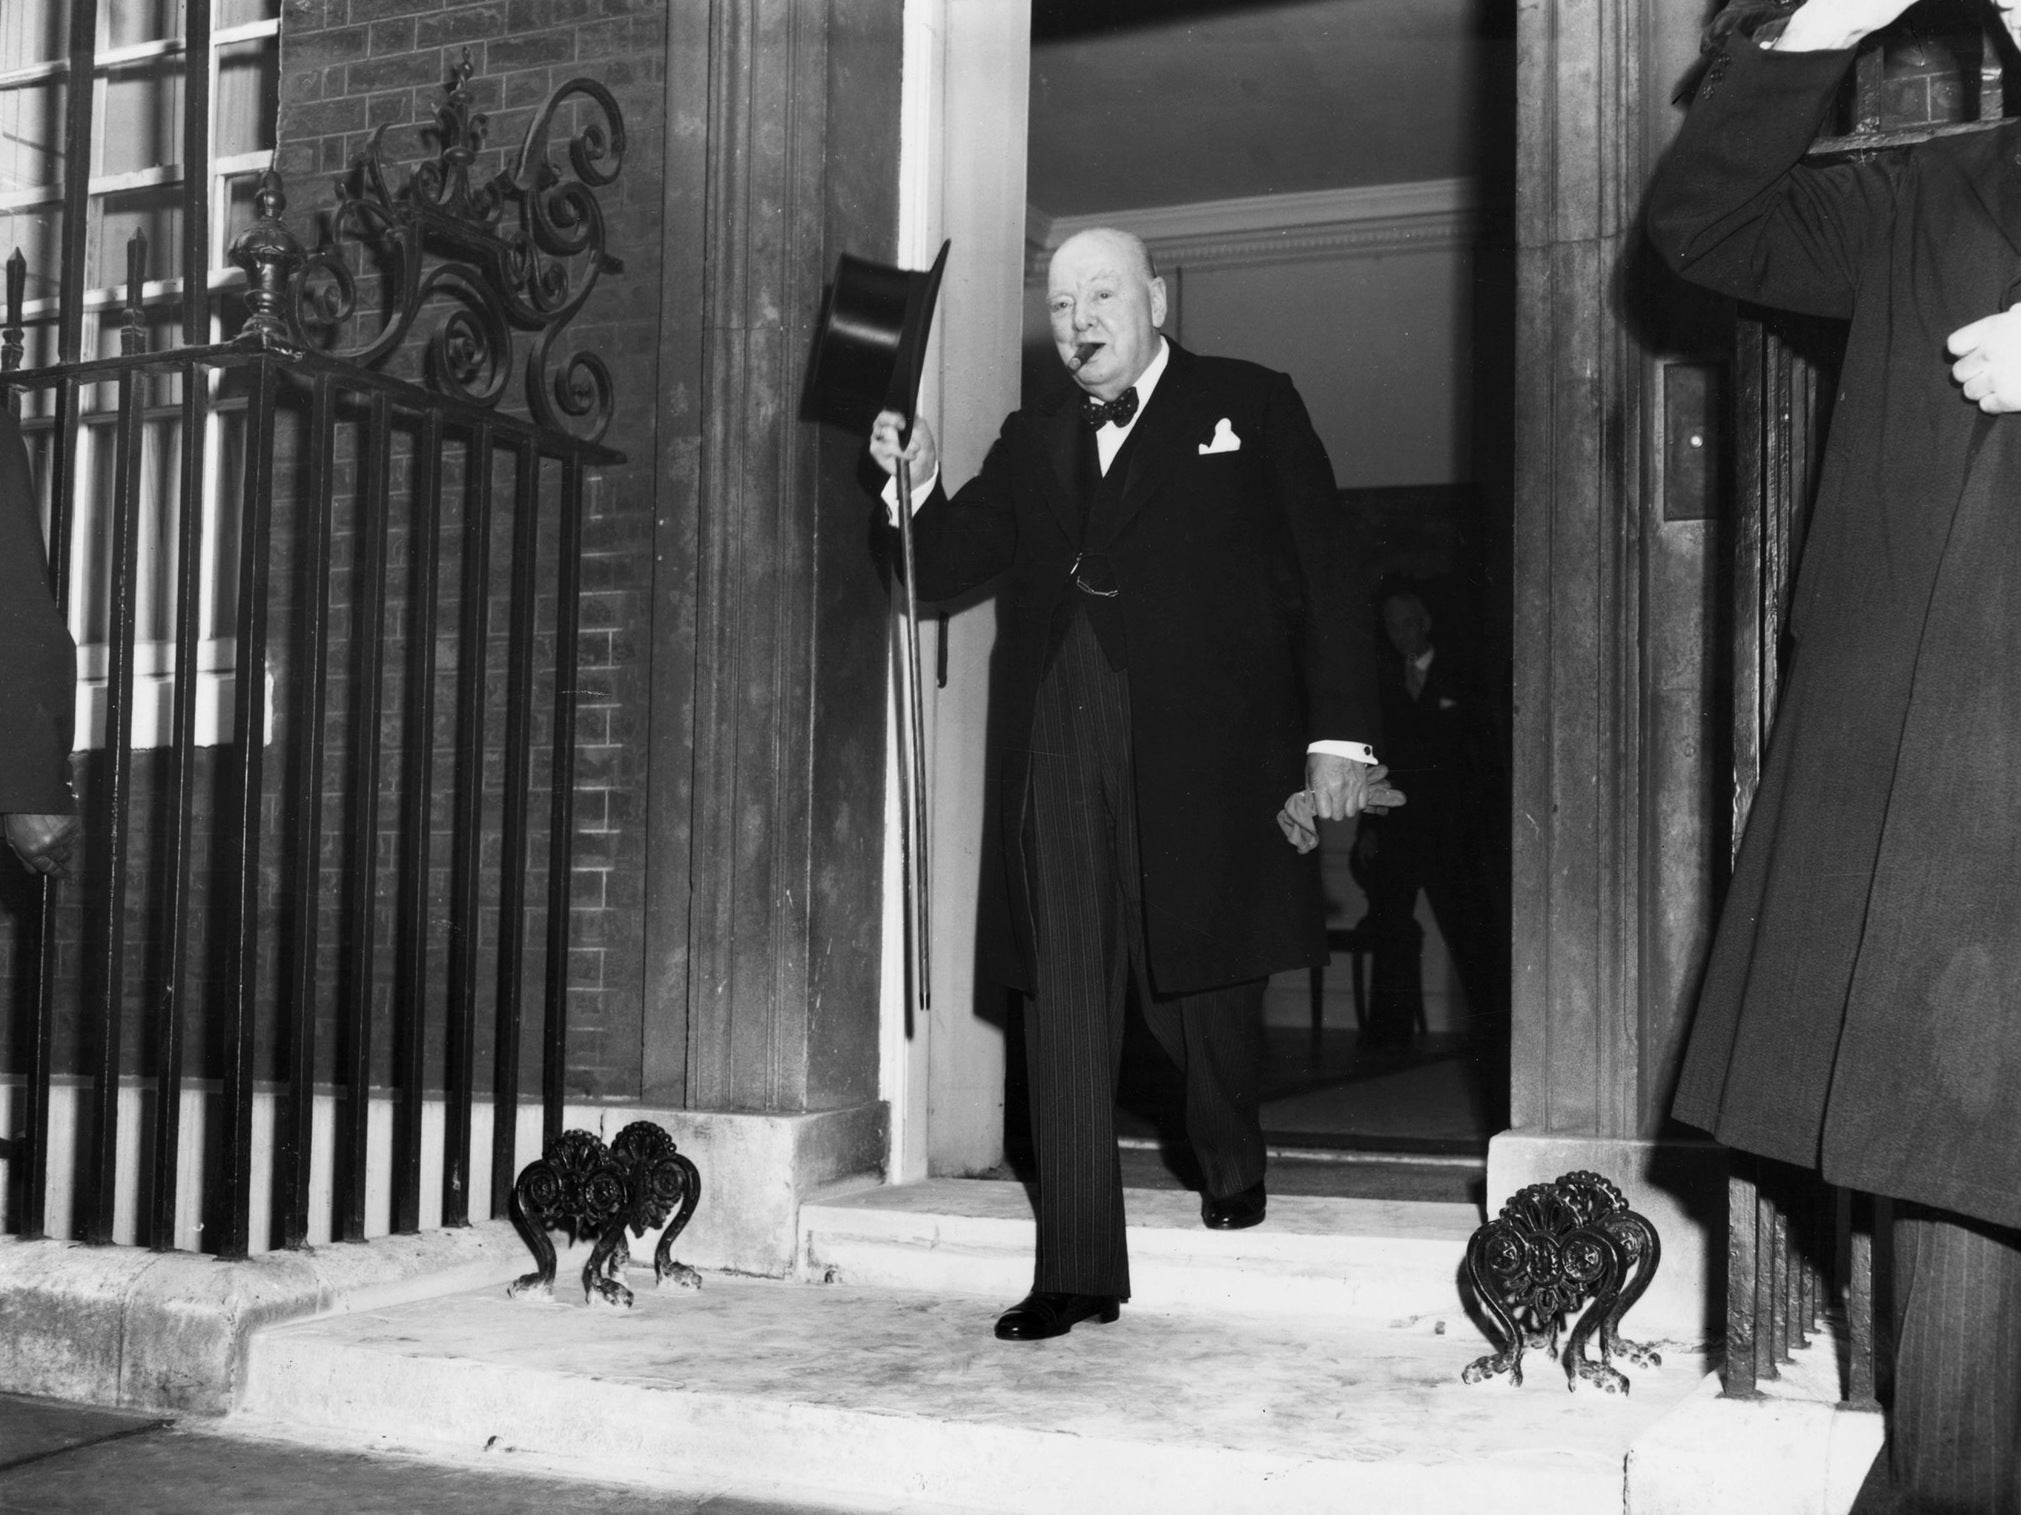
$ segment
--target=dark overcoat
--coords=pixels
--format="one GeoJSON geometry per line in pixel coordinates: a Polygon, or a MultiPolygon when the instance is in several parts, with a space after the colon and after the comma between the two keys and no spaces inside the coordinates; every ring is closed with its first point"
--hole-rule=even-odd
{"type": "Polygon", "coordinates": [[[0,743],[0,813],[61,814],[75,809],[69,781],[76,681],[76,649],[49,591],[45,547],[33,491],[28,458],[18,425],[4,404],[0,402],[0,707],[7,729],[0,743]]]}
{"type": "Polygon", "coordinates": [[[1289,378],[1251,363],[1192,355],[1172,344],[1168,365],[1115,464],[1128,474],[1083,529],[1075,486],[1075,452],[1085,434],[1076,393],[1010,415],[977,476],[950,498],[937,488],[915,517],[918,589],[926,600],[954,597],[995,582],[999,643],[991,693],[992,775],[980,926],[982,970],[1009,986],[1031,988],[1031,922],[1022,839],[1033,708],[1077,555],[1084,550],[1114,573],[1127,652],[1145,919],[1151,977],[1160,994],[1191,992],[1326,960],[1317,854],[1299,856],[1274,822],[1288,795],[1303,787],[1307,745],[1317,739],[1377,742],[1378,715],[1362,567],[1324,449],[1289,378]]]}
{"type": "Polygon", "coordinates": [[[2021,417],[1985,417],[1950,380],[1947,334],[2014,302],[2021,256],[2021,126],[1951,137],[1861,163],[1802,163],[1851,54],[1776,54],[1737,40],[1714,70],[1651,194],[1648,225],[1658,246],[1687,277],[1740,297],[1851,321],[1820,488],[1789,615],[1795,647],[1683,1066],[1675,1112],[1733,1146],[1820,1169],[1833,1182],[1933,1204],[2011,1226],[2021,1218],[2021,730],[2021,417]]]}

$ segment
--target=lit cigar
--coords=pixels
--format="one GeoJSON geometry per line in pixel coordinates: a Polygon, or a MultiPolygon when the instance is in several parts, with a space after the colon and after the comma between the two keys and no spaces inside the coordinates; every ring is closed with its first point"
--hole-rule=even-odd
{"type": "Polygon", "coordinates": [[[1090,342],[1083,342],[1077,346],[1074,354],[1068,361],[1067,365],[1071,371],[1077,371],[1099,350],[1102,344],[1090,342]]]}

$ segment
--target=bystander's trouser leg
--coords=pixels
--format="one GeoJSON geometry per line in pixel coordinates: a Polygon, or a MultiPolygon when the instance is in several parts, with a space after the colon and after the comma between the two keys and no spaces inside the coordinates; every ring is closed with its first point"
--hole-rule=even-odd
{"type": "Polygon", "coordinates": [[[2021,1233],[1932,1208],[1898,1204],[1894,1223],[1895,1365],[1888,1443],[1855,1504],[1855,1515],[2021,1515],[2021,1233]]]}

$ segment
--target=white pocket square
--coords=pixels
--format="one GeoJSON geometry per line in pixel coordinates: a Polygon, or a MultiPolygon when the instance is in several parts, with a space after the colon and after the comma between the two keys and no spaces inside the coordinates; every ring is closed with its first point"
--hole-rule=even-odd
{"type": "Polygon", "coordinates": [[[1201,456],[1239,451],[1242,445],[1241,440],[1233,431],[1229,418],[1223,418],[1218,421],[1211,442],[1199,444],[1198,451],[1201,456]]]}

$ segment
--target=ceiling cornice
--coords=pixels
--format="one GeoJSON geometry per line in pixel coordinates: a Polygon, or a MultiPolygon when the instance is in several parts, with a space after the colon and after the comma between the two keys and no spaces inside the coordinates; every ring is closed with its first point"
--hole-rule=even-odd
{"type": "Polygon", "coordinates": [[[1448,179],[1190,203],[1078,216],[1052,217],[1037,206],[1027,206],[1028,275],[1042,277],[1049,254],[1071,235],[1093,226],[1118,226],[1142,237],[1160,264],[1195,267],[1380,254],[1476,242],[1484,218],[1474,182],[1466,179],[1448,179]]]}

